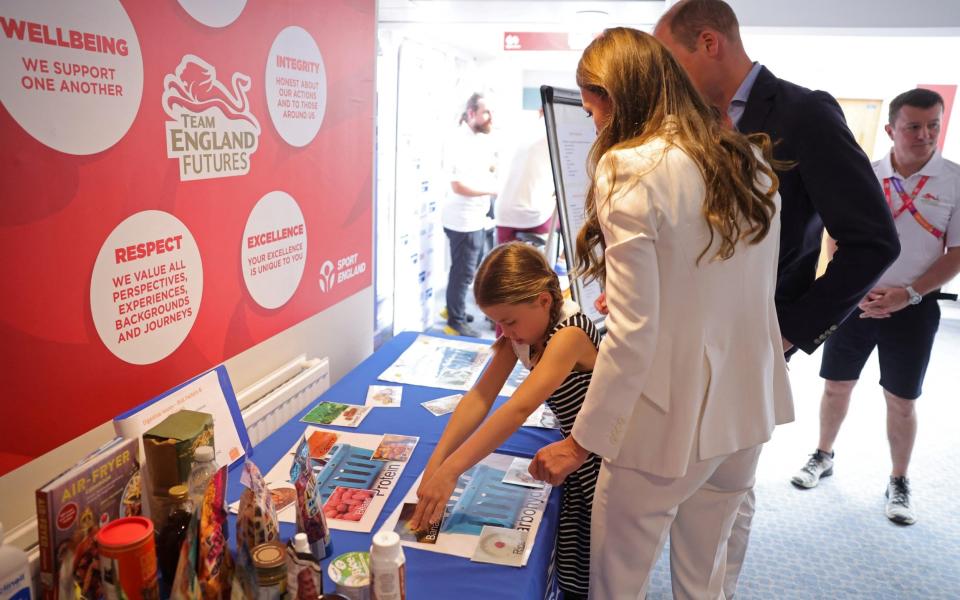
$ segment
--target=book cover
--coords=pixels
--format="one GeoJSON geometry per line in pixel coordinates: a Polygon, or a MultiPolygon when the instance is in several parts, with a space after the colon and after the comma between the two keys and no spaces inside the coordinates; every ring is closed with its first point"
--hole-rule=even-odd
{"type": "Polygon", "coordinates": [[[99,565],[94,538],[98,530],[114,519],[141,514],[139,455],[139,443],[137,439],[126,439],[118,437],[89,455],[36,491],[40,553],[40,576],[42,597],[47,600],[78,597],[92,598],[101,597],[99,565]]]}

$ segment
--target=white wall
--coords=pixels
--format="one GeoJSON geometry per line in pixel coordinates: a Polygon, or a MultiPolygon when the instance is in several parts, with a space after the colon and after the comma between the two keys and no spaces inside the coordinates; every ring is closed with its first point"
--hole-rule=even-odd
{"type": "MultiPolygon", "coordinates": [[[[956,57],[960,55],[960,37],[949,36],[927,37],[883,35],[862,36],[795,33],[757,33],[745,29],[743,36],[746,49],[751,58],[762,63],[778,76],[808,88],[825,90],[835,97],[884,100],[881,119],[872,159],[881,158],[890,147],[889,139],[881,127],[886,121],[887,105],[893,97],[920,84],[960,84],[960,72],[955,68],[956,57]]],[[[944,150],[944,156],[960,162],[960,118],[955,118],[948,129],[944,150]]],[[[954,117],[960,114],[956,107],[953,112],[954,117]]]]}

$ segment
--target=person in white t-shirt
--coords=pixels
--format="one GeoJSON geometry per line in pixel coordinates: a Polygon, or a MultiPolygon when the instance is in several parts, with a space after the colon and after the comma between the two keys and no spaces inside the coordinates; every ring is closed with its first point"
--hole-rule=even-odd
{"type": "MultiPolygon", "coordinates": [[[[495,218],[497,229],[497,244],[518,240],[517,233],[548,234],[553,220],[556,207],[554,191],[554,184],[544,124],[540,121],[535,135],[528,135],[518,148],[511,160],[497,199],[495,209],[495,218]]],[[[540,109],[541,119],[544,112],[540,109]]]]}
{"type": "Polygon", "coordinates": [[[920,394],[941,314],[937,302],[939,289],[960,271],[960,165],[942,158],[937,146],[945,102],[935,91],[915,88],[898,96],[890,103],[889,122],[885,128],[894,145],[889,154],[872,164],[894,217],[902,252],[852,314],[825,342],[820,374],[826,381],[820,409],[820,435],[817,449],[790,481],[799,488],[812,488],[833,472],[834,443],[846,414],[852,392],[866,361],[876,346],[887,409],[887,432],[893,469],[886,489],[886,515],[891,521],[908,526],[916,521],[907,472],[917,430],[915,403],[920,394]]]}
{"type": "Polygon", "coordinates": [[[457,130],[448,144],[444,162],[451,184],[441,209],[441,221],[450,244],[451,263],[446,291],[447,313],[447,326],[443,329],[446,334],[477,337],[477,332],[467,324],[466,295],[484,253],[485,236],[492,200],[497,191],[496,170],[496,152],[488,136],[492,127],[492,114],[481,94],[475,93],[468,99],[457,130]]]}

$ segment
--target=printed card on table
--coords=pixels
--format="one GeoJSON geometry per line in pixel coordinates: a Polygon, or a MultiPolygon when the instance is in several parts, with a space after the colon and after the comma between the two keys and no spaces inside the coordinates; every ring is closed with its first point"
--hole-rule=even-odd
{"type": "Polygon", "coordinates": [[[391,434],[384,434],[381,442],[372,454],[372,459],[390,461],[406,462],[412,454],[418,442],[419,437],[391,434]]]}
{"type": "MultiPolygon", "coordinates": [[[[485,524],[529,532],[521,554],[521,564],[527,564],[553,487],[546,483],[540,488],[504,484],[503,479],[516,457],[500,454],[491,454],[460,477],[446,507],[443,521],[435,540],[427,542],[418,541],[413,532],[405,531],[401,525],[409,520],[418,501],[417,492],[423,477],[422,473],[410,487],[403,499],[381,526],[381,531],[395,531],[400,535],[403,546],[470,559],[475,553],[485,524]]],[[[501,539],[505,545],[509,542],[501,539]]]]}
{"type": "Polygon", "coordinates": [[[442,520],[435,524],[429,525],[425,528],[415,530],[410,527],[410,520],[416,511],[417,503],[403,503],[398,520],[393,530],[399,535],[401,540],[420,543],[431,544],[435,544],[439,536],[440,529],[442,525],[442,520]]]}
{"type": "Polygon", "coordinates": [[[367,490],[344,487],[336,487],[322,508],[327,519],[333,519],[358,522],[362,519],[373,498],[376,494],[376,490],[367,490]]]}
{"type": "Polygon", "coordinates": [[[534,412],[530,414],[522,425],[525,427],[534,427],[552,429],[559,429],[560,426],[559,421],[553,412],[546,404],[541,404],[534,412]]]}
{"type": "Polygon", "coordinates": [[[296,501],[296,492],[295,488],[287,487],[269,487],[270,494],[272,499],[275,510],[278,512],[291,505],[296,501]]]}
{"type": "Polygon", "coordinates": [[[476,548],[470,560],[476,562],[483,562],[518,567],[522,566],[528,532],[515,529],[485,525],[482,530],[478,540],[476,548]]]}
{"type": "Polygon", "coordinates": [[[454,411],[463,397],[463,394],[456,394],[447,396],[421,403],[422,406],[436,416],[440,416],[451,413],[454,411]]]}
{"type": "MultiPolygon", "coordinates": [[[[304,434],[311,455],[310,462],[318,481],[324,481],[321,504],[331,529],[369,533],[378,519],[394,488],[398,485],[418,438],[414,436],[395,436],[323,429],[311,426],[305,428],[304,434]],[[374,459],[373,455],[384,443],[386,437],[390,451],[401,459],[374,459]],[[399,438],[394,446],[390,444],[392,438],[399,438]]],[[[290,480],[290,473],[299,439],[280,459],[264,477],[274,501],[279,522],[296,523],[296,491],[290,480]]],[[[239,501],[230,504],[230,511],[236,513],[239,501]]],[[[345,404],[350,408],[370,408],[345,404]]]]}
{"type": "Polygon", "coordinates": [[[530,474],[528,469],[532,459],[518,457],[513,459],[511,464],[502,480],[505,483],[534,488],[544,488],[544,483],[533,478],[530,474]]]}
{"type": "Polygon", "coordinates": [[[311,459],[318,461],[324,461],[332,448],[339,438],[338,434],[328,431],[316,430],[308,437],[307,441],[311,459]]]}
{"type": "Polygon", "coordinates": [[[320,402],[300,420],[309,424],[330,425],[348,427],[358,427],[371,408],[367,406],[351,405],[332,402],[320,402]]]}
{"type": "Polygon", "coordinates": [[[369,385],[368,392],[366,398],[365,405],[373,407],[401,407],[402,386],[369,385]]]}

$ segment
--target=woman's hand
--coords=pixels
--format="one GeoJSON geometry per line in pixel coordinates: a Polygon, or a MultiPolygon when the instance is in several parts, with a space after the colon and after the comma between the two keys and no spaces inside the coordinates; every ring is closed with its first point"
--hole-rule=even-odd
{"type": "Polygon", "coordinates": [[[584,464],[589,456],[589,452],[577,443],[572,436],[541,448],[537,453],[528,468],[530,475],[538,480],[543,481],[555,486],[562,484],[568,475],[584,464]]]}
{"type": "Polygon", "coordinates": [[[418,502],[417,507],[409,523],[409,527],[413,530],[427,529],[428,525],[437,523],[442,519],[447,503],[455,489],[458,476],[449,473],[441,466],[428,481],[425,476],[417,490],[418,502]]]}
{"type": "Polygon", "coordinates": [[[608,315],[609,312],[606,300],[605,293],[601,291],[601,294],[596,298],[594,302],[594,306],[597,311],[604,315],[608,315]]]}

